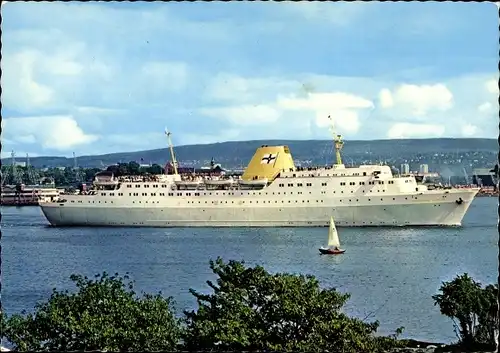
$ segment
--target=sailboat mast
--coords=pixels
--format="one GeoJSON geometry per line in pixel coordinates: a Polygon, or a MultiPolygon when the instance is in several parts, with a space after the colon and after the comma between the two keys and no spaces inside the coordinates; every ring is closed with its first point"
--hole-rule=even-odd
{"type": "Polygon", "coordinates": [[[174,170],[174,174],[177,175],[178,173],[177,162],[176,160],[172,142],[171,137],[171,132],[168,131],[168,129],[165,129],[165,133],[167,137],[170,152],[173,166],[174,170]]]}

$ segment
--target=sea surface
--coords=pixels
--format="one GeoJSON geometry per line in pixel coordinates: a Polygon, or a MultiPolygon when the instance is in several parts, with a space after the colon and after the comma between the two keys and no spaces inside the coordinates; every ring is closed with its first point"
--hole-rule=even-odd
{"type": "Polygon", "coordinates": [[[135,281],[137,291],[158,292],[174,297],[179,314],[185,309],[196,309],[196,303],[188,288],[209,292],[206,280],[215,279],[209,268],[209,260],[221,256],[225,259],[245,260],[248,265],[261,264],[269,271],[314,274],[324,286],[333,287],[352,294],[344,310],[355,317],[381,321],[380,333],[387,334],[401,326],[405,327],[404,337],[441,342],[450,342],[456,339],[451,321],[440,314],[431,297],[438,289],[442,281],[451,280],[455,275],[467,272],[482,283],[496,282],[497,268],[497,210],[498,198],[475,198],[460,228],[338,228],[345,254],[337,257],[319,255],[318,248],[326,243],[327,228],[294,229],[289,228],[206,229],[184,228],[51,228],[38,207],[3,207],[1,224],[2,234],[2,304],[7,313],[31,311],[36,302],[48,299],[52,289],[75,289],[68,277],[74,273],[92,276],[103,271],[122,274],[128,272],[135,281]]]}

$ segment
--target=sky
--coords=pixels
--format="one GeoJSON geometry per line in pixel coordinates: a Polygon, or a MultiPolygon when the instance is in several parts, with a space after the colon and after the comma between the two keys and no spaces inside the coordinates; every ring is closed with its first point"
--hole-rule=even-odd
{"type": "Polygon", "coordinates": [[[18,156],[60,155],[64,156],[133,151],[166,147],[165,128],[171,130],[174,145],[258,139],[329,139],[332,131],[327,116],[333,117],[335,132],[342,134],[347,141],[395,138],[470,137],[496,138],[498,134],[498,10],[494,3],[412,2],[167,2],[148,3],[58,2],[8,2],[2,5],[2,109],[2,158],[14,150],[18,156]]]}

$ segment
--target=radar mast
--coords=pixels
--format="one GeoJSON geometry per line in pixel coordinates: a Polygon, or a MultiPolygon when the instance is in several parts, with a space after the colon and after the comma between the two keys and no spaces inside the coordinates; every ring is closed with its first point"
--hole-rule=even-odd
{"type": "Polygon", "coordinates": [[[344,143],[341,135],[340,134],[336,134],[335,129],[333,118],[329,115],[328,118],[330,121],[330,129],[332,136],[335,150],[336,162],[337,165],[342,165],[341,151],[343,147],[344,143]]]}

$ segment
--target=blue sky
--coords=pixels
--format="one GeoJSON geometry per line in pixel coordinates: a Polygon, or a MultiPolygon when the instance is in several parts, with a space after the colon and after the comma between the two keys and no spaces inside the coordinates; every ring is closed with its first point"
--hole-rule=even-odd
{"type": "Polygon", "coordinates": [[[327,139],[330,135],[327,116],[334,116],[336,130],[348,140],[357,139],[445,137],[498,137],[498,11],[493,3],[410,2],[386,3],[257,2],[87,3],[19,3],[2,4],[2,139],[4,156],[15,150],[17,155],[83,155],[166,147],[164,132],[166,126],[173,132],[174,145],[239,140],[287,138],[294,139],[327,139]]]}

